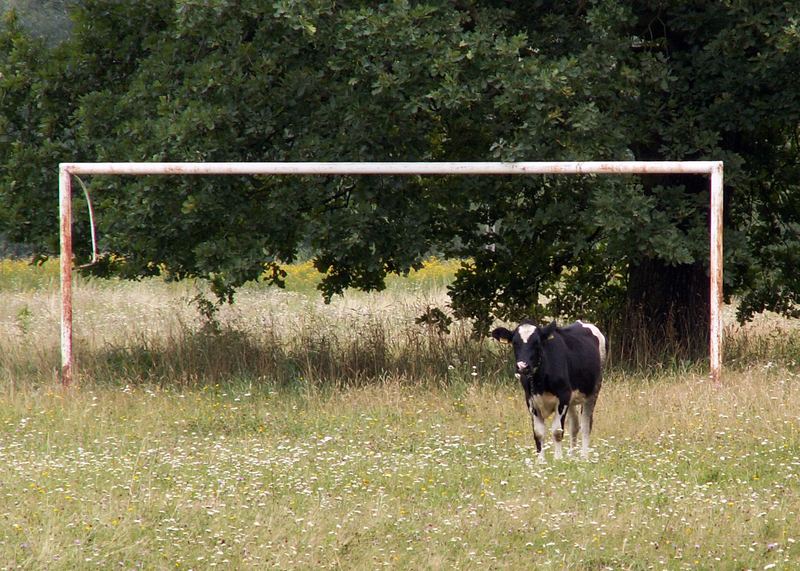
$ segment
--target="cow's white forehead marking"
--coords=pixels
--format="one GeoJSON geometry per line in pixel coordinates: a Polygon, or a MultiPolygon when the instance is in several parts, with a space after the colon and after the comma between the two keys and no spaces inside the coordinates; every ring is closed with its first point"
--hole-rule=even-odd
{"type": "Polygon", "coordinates": [[[526,368],[528,365],[526,362],[522,361],[517,361],[516,365],[518,370],[522,370],[526,368]]]}
{"type": "Polygon", "coordinates": [[[529,324],[523,324],[518,327],[518,332],[523,342],[523,343],[527,343],[532,334],[536,331],[536,326],[529,324]]]}

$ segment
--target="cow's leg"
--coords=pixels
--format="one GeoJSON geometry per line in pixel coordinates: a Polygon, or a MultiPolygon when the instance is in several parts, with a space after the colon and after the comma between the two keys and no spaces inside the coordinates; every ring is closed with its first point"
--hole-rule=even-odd
{"type": "Polygon", "coordinates": [[[569,398],[567,397],[566,399],[559,397],[559,401],[555,413],[555,417],[552,424],[552,434],[555,450],[555,459],[561,459],[563,455],[562,444],[564,433],[564,427],[568,409],[569,409],[569,398]]]}
{"type": "Polygon", "coordinates": [[[588,458],[589,452],[589,448],[590,436],[592,428],[593,418],[593,413],[597,399],[597,392],[586,399],[582,407],[581,420],[582,449],[581,454],[584,459],[588,458]]]}
{"type": "Polygon", "coordinates": [[[545,459],[543,447],[543,439],[546,434],[546,426],[539,410],[531,402],[529,405],[529,409],[531,414],[533,431],[539,463],[544,463],[545,459]]]}
{"type": "Polygon", "coordinates": [[[532,415],[532,419],[534,431],[534,437],[536,444],[539,463],[545,463],[546,461],[543,446],[543,440],[546,434],[546,427],[540,412],[534,408],[534,412],[532,415]]]}
{"type": "Polygon", "coordinates": [[[577,446],[578,434],[580,427],[580,422],[577,409],[577,405],[573,404],[569,406],[568,413],[568,420],[570,436],[570,454],[572,454],[576,446],[577,446]]]}

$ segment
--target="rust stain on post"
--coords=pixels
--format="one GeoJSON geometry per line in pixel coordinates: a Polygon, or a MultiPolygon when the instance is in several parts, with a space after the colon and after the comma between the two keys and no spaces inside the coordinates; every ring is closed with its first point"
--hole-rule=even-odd
{"type": "Polygon", "coordinates": [[[717,163],[710,161],[618,161],[588,162],[384,162],[368,163],[346,162],[273,162],[251,163],[142,163],[138,162],[120,163],[65,163],[61,165],[73,174],[152,175],[394,175],[469,175],[584,174],[600,173],[613,174],[655,174],[680,173],[709,174],[717,163]]]}
{"type": "Polygon", "coordinates": [[[710,257],[709,261],[710,285],[710,365],[712,381],[716,384],[721,383],[722,359],[722,343],[723,331],[722,314],[723,292],[723,165],[720,161],[712,170],[710,178],[711,193],[710,216],[710,257]]]}
{"type": "Polygon", "coordinates": [[[59,201],[60,223],[60,274],[61,296],[61,382],[64,387],[68,386],[72,383],[73,363],[72,340],[72,226],[71,176],[68,169],[61,165],[59,173],[59,201]]]}

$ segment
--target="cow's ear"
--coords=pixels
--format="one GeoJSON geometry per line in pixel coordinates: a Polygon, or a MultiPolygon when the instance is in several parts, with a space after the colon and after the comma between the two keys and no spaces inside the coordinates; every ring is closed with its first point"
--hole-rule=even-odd
{"type": "Polygon", "coordinates": [[[503,327],[495,328],[491,333],[491,337],[500,342],[505,343],[511,343],[513,337],[513,333],[508,329],[503,327]]]}
{"type": "Polygon", "coordinates": [[[554,337],[554,333],[557,328],[557,323],[555,320],[542,329],[540,336],[541,340],[548,341],[554,337]]]}

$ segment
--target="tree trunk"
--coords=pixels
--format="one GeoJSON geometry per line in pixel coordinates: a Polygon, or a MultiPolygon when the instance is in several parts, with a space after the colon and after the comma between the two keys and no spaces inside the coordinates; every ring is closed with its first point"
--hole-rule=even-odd
{"type": "Polygon", "coordinates": [[[702,263],[674,266],[669,265],[659,260],[647,260],[629,268],[627,301],[624,314],[616,326],[611,345],[617,359],[633,365],[642,366],[652,362],[701,358],[708,354],[710,309],[708,276],[702,263]]]}

